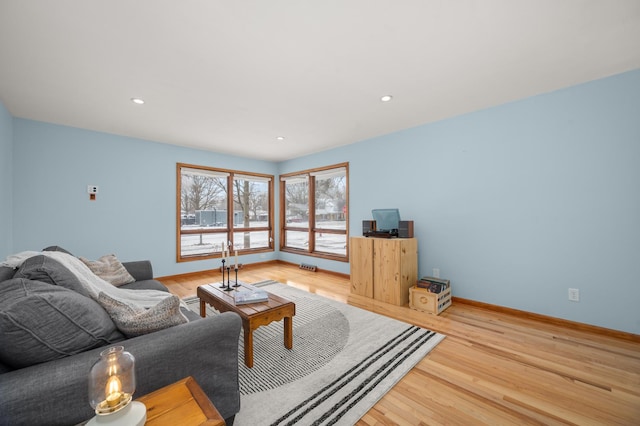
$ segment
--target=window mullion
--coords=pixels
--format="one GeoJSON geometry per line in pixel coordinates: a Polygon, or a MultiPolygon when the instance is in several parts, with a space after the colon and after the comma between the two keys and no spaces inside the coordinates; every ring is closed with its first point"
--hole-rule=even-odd
{"type": "Polygon", "coordinates": [[[315,252],[315,231],[314,233],[315,225],[315,208],[316,204],[315,199],[315,177],[311,176],[309,180],[308,190],[309,210],[309,230],[308,228],[309,236],[309,243],[308,248],[311,253],[315,252]]]}
{"type": "Polygon", "coordinates": [[[227,189],[228,187],[227,194],[227,239],[225,243],[225,247],[230,241],[233,246],[233,240],[234,218],[235,214],[234,209],[234,193],[235,189],[234,182],[234,178],[233,174],[228,176],[227,189]]]}

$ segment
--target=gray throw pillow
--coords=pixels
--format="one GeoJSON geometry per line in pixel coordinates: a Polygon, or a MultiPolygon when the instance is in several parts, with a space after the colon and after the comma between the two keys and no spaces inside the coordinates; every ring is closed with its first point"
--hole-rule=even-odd
{"type": "Polygon", "coordinates": [[[187,318],[180,312],[180,299],[174,295],[169,295],[159,303],[149,309],[139,306],[124,303],[111,297],[101,291],[97,300],[109,314],[117,326],[120,331],[128,337],[132,337],[146,334],[188,322],[187,318]]]}
{"type": "Polygon", "coordinates": [[[0,361],[14,368],[20,368],[65,357],[123,340],[124,336],[119,332],[110,317],[98,303],[73,291],[46,283],[19,278],[15,278],[0,285],[0,333],[2,340],[0,347],[0,361]]]}
{"type": "Polygon", "coordinates": [[[20,267],[15,274],[13,278],[26,278],[24,279],[39,281],[63,287],[74,291],[86,297],[90,297],[90,294],[73,273],[71,272],[58,261],[44,255],[38,255],[27,259],[20,267]]]}

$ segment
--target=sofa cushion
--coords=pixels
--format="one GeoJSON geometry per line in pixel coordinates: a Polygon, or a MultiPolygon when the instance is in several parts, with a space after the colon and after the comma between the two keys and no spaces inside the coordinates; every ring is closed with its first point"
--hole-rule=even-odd
{"type": "Polygon", "coordinates": [[[93,261],[82,257],[78,258],[86,265],[87,265],[92,272],[104,280],[116,286],[118,286],[129,283],[134,282],[135,278],[130,274],[114,254],[109,254],[101,257],[97,260],[93,261]]]}
{"type": "Polygon", "coordinates": [[[30,258],[25,261],[15,273],[14,278],[25,278],[23,279],[38,281],[66,288],[74,291],[86,297],[90,297],[89,293],[74,274],[56,260],[44,255],[38,255],[30,258]]]}
{"type": "Polygon", "coordinates": [[[0,348],[0,361],[13,368],[20,368],[64,357],[123,340],[124,336],[120,333],[107,313],[98,303],[71,290],[47,283],[19,278],[14,278],[0,285],[0,333],[2,337],[0,348]]]}
{"type": "Polygon", "coordinates": [[[16,271],[13,268],[4,266],[0,266],[0,283],[7,280],[12,279],[16,271]]]}
{"type": "Polygon", "coordinates": [[[187,307],[182,307],[181,305],[181,309],[180,307],[182,313],[187,319],[190,322],[202,319],[202,317],[197,313],[193,311],[187,307]]]}
{"type": "Polygon", "coordinates": [[[154,306],[147,309],[143,307],[124,303],[109,296],[101,291],[98,298],[99,302],[109,314],[121,332],[130,337],[146,334],[188,322],[187,318],[183,315],[180,309],[180,300],[176,295],[171,295],[164,299],[154,306]]]}

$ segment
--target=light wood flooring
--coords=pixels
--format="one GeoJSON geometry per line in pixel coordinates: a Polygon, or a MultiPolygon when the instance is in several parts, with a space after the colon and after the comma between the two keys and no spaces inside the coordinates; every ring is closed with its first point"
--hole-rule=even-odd
{"type": "MultiPolygon", "coordinates": [[[[640,425],[640,338],[631,335],[626,338],[569,325],[543,321],[534,317],[486,309],[471,304],[455,301],[451,307],[438,316],[349,295],[349,277],[326,272],[309,272],[290,264],[274,262],[242,268],[238,279],[250,283],[270,279],[442,333],[448,336],[412,370],[359,421],[359,425],[640,425]]],[[[160,278],[173,293],[181,297],[196,295],[196,286],[220,280],[220,275],[211,272],[175,277],[160,278]]]]}

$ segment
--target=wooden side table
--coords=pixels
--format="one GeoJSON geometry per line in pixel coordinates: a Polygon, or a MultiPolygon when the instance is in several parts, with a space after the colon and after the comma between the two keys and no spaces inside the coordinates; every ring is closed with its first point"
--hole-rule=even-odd
{"type": "Polygon", "coordinates": [[[177,382],[136,399],[147,407],[147,419],[145,425],[150,426],[196,425],[225,426],[225,421],[193,377],[188,377],[177,382]]]}

